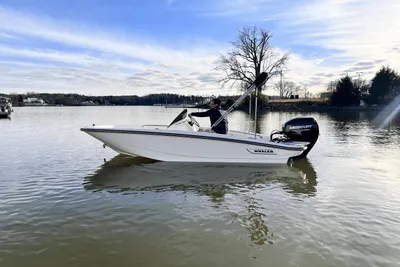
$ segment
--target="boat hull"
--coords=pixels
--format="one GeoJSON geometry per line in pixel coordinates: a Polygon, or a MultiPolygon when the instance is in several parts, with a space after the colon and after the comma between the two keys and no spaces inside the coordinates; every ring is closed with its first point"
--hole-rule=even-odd
{"type": "Polygon", "coordinates": [[[0,111],[0,118],[9,118],[11,115],[11,113],[7,111],[0,111]]]}
{"type": "Polygon", "coordinates": [[[132,156],[139,156],[160,161],[175,162],[235,163],[280,163],[284,164],[288,162],[289,158],[300,155],[307,148],[304,146],[286,145],[273,143],[265,140],[256,139],[210,133],[205,133],[177,131],[130,129],[102,128],[93,126],[80,129],[104,143],[107,146],[119,153],[132,156]]]}

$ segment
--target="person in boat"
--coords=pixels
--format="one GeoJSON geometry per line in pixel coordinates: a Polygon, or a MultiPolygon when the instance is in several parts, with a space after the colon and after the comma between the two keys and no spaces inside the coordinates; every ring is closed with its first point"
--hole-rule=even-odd
{"type": "MultiPolygon", "coordinates": [[[[194,112],[189,114],[189,116],[198,117],[209,117],[210,119],[211,127],[225,112],[221,107],[221,100],[217,98],[216,98],[211,101],[210,105],[210,109],[204,112],[194,112]]],[[[228,121],[226,117],[220,122],[220,123],[211,129],[214,132],[220,134],[227,134],[228,130],[228,121]]]]}

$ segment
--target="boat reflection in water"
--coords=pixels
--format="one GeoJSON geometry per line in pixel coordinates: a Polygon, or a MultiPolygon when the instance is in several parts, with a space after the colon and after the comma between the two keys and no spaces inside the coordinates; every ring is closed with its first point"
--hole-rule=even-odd
{"type": "Polygon", "coordinates": [[[292,166],[286,165],[271,165],[247,164],[233,165],[215,164],[158,162],[144,158],[119,155],[104,163],[93,175],[86,177],[84,185],[85,189],[94,192],[103,191],[120,194],[134,194],[146,192],[176,192],[201,196],[208,196],[212,207],[220,208],[228,210],[236,222],[238,222],[248,230],[250,239],[254,244],[261,245],[272,242],[270,238],[271,234],[265,222],[265,208],[259,198],[253,192],[268,189],[280,188],[291,195],[301,197],[312,197],[316,195],[317,174],[312,165],[307,159],[296,160],[292,166]],[[243,204],[245,212],[235,212],[224,204],[227,195],[232,195],[243,204]]]}
{"type": "Polygon", "coordinates": [[[290,166],[286,165],[228,164],[181,163],[175,162],[159,162],[144,158],[118,155],[110,160],[105,162],[94,174],[86,177],[85,189],[90,190],[106,190],[110,192],[143,191],[196,191],[200,193],[208,192],[229,191],[229,193],[234,193],[234,185],[241,185],[240,188],[246,187],[250,189],[264,184],[280,183],[283,189],[293,194],[304,194],[312,197],[316,193],[317,178],[317,174],[310,162],[306,158],[295,161],[290,166]]]}

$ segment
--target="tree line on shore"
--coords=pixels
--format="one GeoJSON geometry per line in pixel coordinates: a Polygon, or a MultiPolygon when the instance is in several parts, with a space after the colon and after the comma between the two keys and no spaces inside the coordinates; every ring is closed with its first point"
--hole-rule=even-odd
{"type": "Polygon", "coordinates": [[[87,105],[152,105],[159,104],[163,105],[168,104],[180,104],[184,103],[189,104],[206,102],[206,97],[193,95],[189,96],[177,94],[151,94],[143,96],[131,95],[125,95],[115,96],[111,95],[107,96],[91,96],[80,94],[56,93],[41,93],[29,92],[25,94],[14,94],[2,95],[12,99],[13,105],[18,106],[24,106],[24,99],[32,98],[36,98],[44,100],[46,104],[51,105],[76,106],[87,105]]]}
{"type": "Polygon", "coordinates": [[[336,106],[348,106],[359,105],[361,99],[362,100],[371,105],[378,104],[376,105],[387,104],[400,94],[400,74],[395,70],[387,66],[382,66],[375,74],[373,78],[369,81],[360,78],[356,79],[351,78],[348,74],[337,80],[330,82],[328,86],[328,91],[331,92],[330,100],[330,104],[336,106]]]}

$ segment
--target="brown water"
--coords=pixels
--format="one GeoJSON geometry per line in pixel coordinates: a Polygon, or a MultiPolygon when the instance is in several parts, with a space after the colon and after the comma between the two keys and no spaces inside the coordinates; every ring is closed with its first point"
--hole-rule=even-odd
{"type": "MultiPolygon", "coordinates": [[[[103,148],[101,143],[79,130],[81,126],[95,124],[118,124],[169,123],[182,110],[157,107],[35,107],[31,108],[15,108],[11,120],[0,120],[0,266],[69,266],[305,266],[400,266],[400,122],[397,118],[385,129],[378,130],[370,123],[376,114],[355,113],[319,114],[272,113],[263,114],[260,130],[266,133],[280,128],[282,122],[295,116],[311,115],[319,122],[321,133],[320,139],[305,161],[299,161],[293,166],[235,166],[227,168],[222,165],[167,163],[117,156],[115,152],[103,148]]],[[[248,130],[247,116],[239,111],[230,116],[230,128],[248,130]]],[[[208,119],[198,118],[200,124],[209,125],[208,119]]]]}

